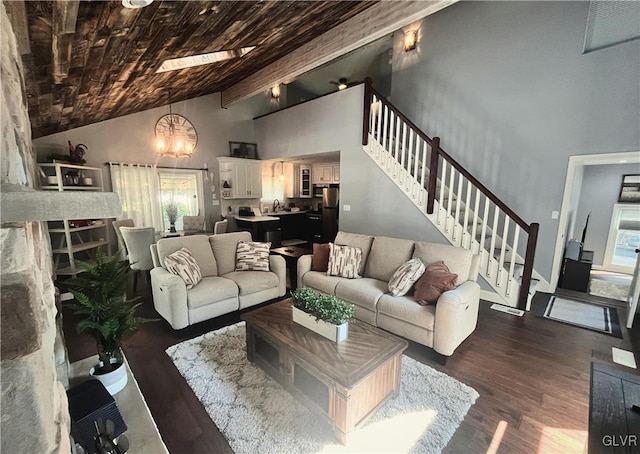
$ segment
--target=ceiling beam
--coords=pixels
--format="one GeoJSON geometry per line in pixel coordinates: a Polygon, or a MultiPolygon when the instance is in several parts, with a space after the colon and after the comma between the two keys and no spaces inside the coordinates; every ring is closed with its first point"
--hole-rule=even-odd
{"type": "Polygon", "coordinates": [[[8,1],[3,2],[8,16],[12,25],[13,31],[16,37],[18,51],[20,55],[26,55],[31,53],[28,30],[28,25],[27,20],[26,9],[24,1],[8,1]]]}
{"type": "Polygon", "coordinates": [[[70,64],[73,39],[75,33],[77,17],[79,5],[79,0],[65,0],[63,1],[54,1],[53,6],[52,43],[53,71],[53,76],[56,84],[61,83],[68,75],[70,64]]]}
{"type": "Polygon", "coordinates": [[[265,91],[277,83],[281,83],[297,77],[319,66],[372,42],[457,2],[459,0],[435,0],[433,1],[381,1],[345,22],[333,28],[324,34],[288,54],[275,62],[233,85],[222,92],[222,106],[225,107],[265,91]]]}

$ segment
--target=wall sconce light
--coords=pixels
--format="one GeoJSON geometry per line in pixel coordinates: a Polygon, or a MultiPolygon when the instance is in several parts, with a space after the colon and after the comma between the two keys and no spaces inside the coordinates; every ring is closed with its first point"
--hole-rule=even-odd
{"type": "Polygon", "coordinates": [[[271,98],[276,99],[278,99],[279,98],[281,93],[279,84],[275,84],[270,90],[271,98]]]}
{"type": "Polygon", "coordinates": [[[417,31],[415,30],[409,30],[404,32],[404,51],[407,52],[411,51],[415,49],[416,49],[417,43],[417,31]]]}

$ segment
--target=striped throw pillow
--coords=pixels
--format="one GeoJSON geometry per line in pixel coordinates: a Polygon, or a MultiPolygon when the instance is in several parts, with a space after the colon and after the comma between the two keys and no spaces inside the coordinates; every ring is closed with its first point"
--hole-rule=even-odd
{"type": "Polygon", "coordinates": [[[237,245],[236,254],[236,271],[269,271],[269,256],[271,244],[270,242],[239,241],[237,245]]]}
{"type": "Polygon", "coordinates": [[[171,254],[164,259],[165,267],[168,271],[182,278],[186,285],[187,290],[189,290],[199,283],[202,279],[202,274],[198,264],[188,249],[183,247],[179,250],[171,254]]]}
{"type": "Polygon", "coordinates": [[[401,265],[394,273],[389,281],[388,286],[391,295],[396,296],[402,296],[409,292],[409,291],[416,281],[421,277],[425,270],[425,266],[421,259],[416,257],[416,258],[410,260],[401,265]]]}
{"type": "Polygon", "coordinates": [[[358,273],[362,259],[362,249],[354,247],[329,243],[330,247],[329,261],[327,271],[327,275],[342,277],[351,279],[360,277],[358,273]]]}

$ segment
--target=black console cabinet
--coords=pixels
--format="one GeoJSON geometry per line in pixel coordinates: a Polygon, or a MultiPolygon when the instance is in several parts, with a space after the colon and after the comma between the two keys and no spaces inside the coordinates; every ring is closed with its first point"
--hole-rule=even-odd
{"type": "Polygon", "coordinates": [[[593,260],[592,259],[592,254],[589,254],[589,251],[583,251],[582,258],[579,260],[574,260],[565,258],[563,262],[563,266],[559,281],[558,287],[577,291],[581,292],[588,293],[590,274],[593,260]]]}

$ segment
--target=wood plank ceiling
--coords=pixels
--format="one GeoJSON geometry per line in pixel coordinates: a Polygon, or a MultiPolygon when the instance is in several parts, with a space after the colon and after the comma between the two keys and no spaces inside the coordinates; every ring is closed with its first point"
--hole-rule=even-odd
{"type": "Polygon", "coordinates": [[[119,0],[102,2],[82,1],[78,2],[24,1],[30,53],[23,55],[27,100],[34,138],[168,104],[168,88],[173,102],[221,91],[264,67],[373,5],[377,1],[156,1],[144,9],[124,9],[119,0]],[[197,67],[161,73],[155,73],[164,60],[223,50],[232,50],[249,46],[258,46],[243,57],[197,67]]]}

